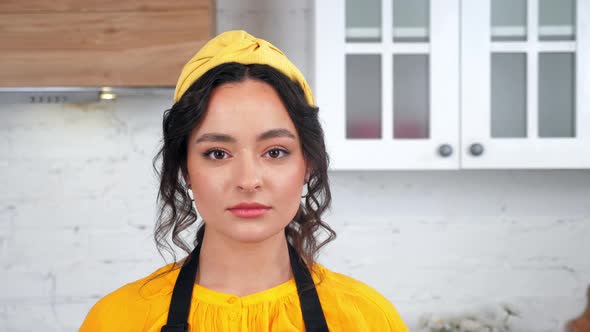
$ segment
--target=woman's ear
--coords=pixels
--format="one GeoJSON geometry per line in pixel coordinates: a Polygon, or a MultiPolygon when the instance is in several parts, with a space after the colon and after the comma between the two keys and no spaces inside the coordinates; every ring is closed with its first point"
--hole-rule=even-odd
{"type": "Polygon", "coordinates": [[[190,187],[191,189],[191,184],[190,179],[187,173],[183,172],[183,177],[184,181],[189,189],[190,187]]]}
{"type": "Polygon", "coordinates": [[[305,164],[306,172],[304,178],[304,185],[309,182],[312,171],[312,168],[307,160],[305,160],[305,164]]]}

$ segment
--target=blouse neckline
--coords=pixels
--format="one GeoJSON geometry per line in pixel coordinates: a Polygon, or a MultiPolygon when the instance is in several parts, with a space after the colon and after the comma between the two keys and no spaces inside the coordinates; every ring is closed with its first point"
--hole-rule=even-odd
{"type": "Polygon", "coordinates": [[[192,297],[197,300],[212,304],[225,305],[234,305],[238,304],[247,305],[255,304],[265,302],[275,301],[276,299],[285,297],[292,294],[296,294],[297,292],[296,284],[294,278],[292,278],[287,281],[280,284],[264,290],[243,296],[217,291],[204,287],[198,284],[194,285],[192,297]]]}
{"type": "MultiPolygon", "coordinates": [[[[268,302],[272,302],[278,299],[293,295],[297,295],[297,286],[293,277],[287,281],[276,286],[254,293],[243,296],[227,293],[217,291],[207,288],[195,283],[192,296],[193,300],[201,301],[205,303],[231,306],[237,304],[247,305],[268,302]]],[[[147,278],[147,289],[140,290],[141,296],[147,296],[159,294],[171,294],[173,288],[180,269],[176,264],[172,263],[159,269],[147,278]],[[149,278],[164,273],[163,278],[149,278]]],[[[314,266],[316,268],[312,274],[312,278],[316,283],[321,279],[317,273],[324,275],[324,267],[315,261],[314,266]]]]}

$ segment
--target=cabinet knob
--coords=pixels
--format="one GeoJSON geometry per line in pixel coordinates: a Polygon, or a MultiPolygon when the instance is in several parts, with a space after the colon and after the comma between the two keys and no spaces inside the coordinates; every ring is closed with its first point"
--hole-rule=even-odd
{"type": "Polygon", "coordinates": [[[473,156],[479,156],[483,154],[484,150],[484,148],[482,144],[479,143],[475,143],[470,146],[469,151],[473,156]]]}
{"type": "Polygon", "coordinates": [[[453,154],[453,149],[451,145],[447,144],[443,144],[439,146],[438,151],[439,155],[443,157],[448,157],[453,154]]]}

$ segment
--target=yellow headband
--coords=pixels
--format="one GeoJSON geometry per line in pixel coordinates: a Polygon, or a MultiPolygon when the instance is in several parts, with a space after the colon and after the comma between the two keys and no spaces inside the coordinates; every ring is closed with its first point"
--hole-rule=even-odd
{"type": "Polygon", "coordinates": [[[225,32],[208,41],[188,62],[183,68],[177,83],[174,96],[174,102],[177,102],[188,88],[200,77],[209,70],[223,63],[232,62],[236,62],[244,64],[265,64],[271,66],[286,75],[302,87],[307,101],[311,105],[315,105],[313,95],[310,88],[302,74],[292,62],[287,58],[285,54],[272,44],[262,39],[258,39],[244,31],[238,30],[225,32]]]}

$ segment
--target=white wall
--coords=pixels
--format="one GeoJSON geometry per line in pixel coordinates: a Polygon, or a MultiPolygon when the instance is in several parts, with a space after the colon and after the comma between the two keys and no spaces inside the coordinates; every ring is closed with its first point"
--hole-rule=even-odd
{"type": "MultiPolygon", "coordinates": [[[[421,314],[492,310],[507,302],[522,313],[514,322],[515,331],[561,331],[565,321],[578,315],[586,304],[585,291],[590,282],[590,170],[548,171],[435,171],[395,172],[332,172],[333,210],[326,218],[338,233],[338,239],[325,249],[319,260],[329,268],[355,277],[375,287],[392,301],[412,330],[417,332],[416,323],[421,314]]],[[[0,291],[0,331],[75,331],[91,306],[98,298],[128,282],[144,276],[164,263],[157,253],[151,237],[155,215],[156,181],[150,165],[161,133],[162,112],[171,105],[171,95],[145,95],[102,104],[82,105],[3,105],[0,111],[0,291]]],[[[306,36],[290,39],[291,29],[278,30],[293,18],[297,27],[309,21],[309,3],[304,3],[301,8],[274,6],[268,22],[283,22],[269,33],[299,66],[310,66],[305,46],[306,36]]],[[[234,4],[218,0],[218,27],[231,24],[234,4]]],[[[244,5],[248,17],[264,19],[269,12],[244,5]]],[[[262,33],[275,23],[260,28],[262,33]]]]}

